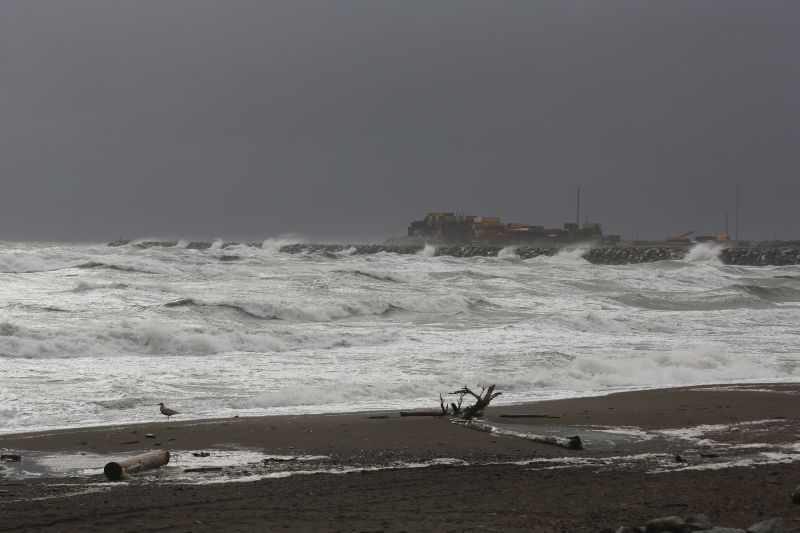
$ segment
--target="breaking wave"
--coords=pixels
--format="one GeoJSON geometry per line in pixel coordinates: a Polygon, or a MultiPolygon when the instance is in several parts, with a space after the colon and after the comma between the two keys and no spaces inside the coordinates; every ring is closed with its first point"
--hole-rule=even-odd
{"type": "Polygon", "coordinates": [[[555,375],[556,382],[569,384],[576,388],[591,389],[614,387],[662,387],[674,385],[705,383],[721,383],[746,379],[751,380],[795,377],[794,372],[780,369],[770,365],[765,365],[754,358],[729,353],[723,346],[701,345],[685,349],[665,351],[644,352],[634,357],[612,357],[604,358],[584,356],[576,359],[562,375],[555,375]]]}
{"type": "Polygon", "coordinates": [[[196,327],[177,327],[151,320],[127,321],[100,331],[90,328],[79,328],[62,329],[58,328],[36,329],[16,325],[6,322],[0,323],[0,357],[34,359],[89,357],[123,357],[131,355],[161,356],[165,355],[190,356],[235,353],[277,353],[296,350],[315,349],[332,349],[347,346],[370,346],[384,344],[397,340],[396,333],[390,331],[362,333],[354,332],[318,332],[314,334],[295,332],[275,334],[262,331],[231,330],[212,326],[196,327]]]}
{"type": "Polygon", "coordinates": [[[391,300],[360,301],[356,300],[298,301],[277,299],[272,301],[248,302],[208,302],[193,298],[183,298],[163,304],[166,308],[189,307],[219,309],[230,309],[254,318],[283,320],[287,321],[328,322],[353,317],[376,315],[383,315],[391,311],[398,310],[420,313],[445,314],[461,313],[483,304],[483,300],[469,300],[457,297],[444,296],[420,298],[410,297],[401,297],[391,300]]]}
{"type": "Polygon", "coordinates": [[[800,301],[800,289],[783,285],[771,287],[763,286],[755,284],[733,284],[731,288],[751,296],[756,299],[768,302],[782,303],[785,302],[796,302],[800,301]]]}
{"type": "Polygon", "coordinates": [[[458,386],[497,383],[503,403],[599,393],[612,390],[760,380],[800,381],[800,358],[796,349],[797,315],[800,305],[800,266],[756,267],[717,264],[712,255],[697,253],[694,260],[598,267],[581,258],[586,249],[563,250],[559,256],[516,261],[510,250],[497,257],[463,258],[445,256],[432,259],[392,253],[356,254],[354,249],[325,253],[276,253],[289,240],[268,240],[261,248],[235,244],[216,250],[170,247],[0,243],[0,317],[0,400],[25,398],[0,409],[3,427],[9,430],[129,421],[131,400],[169,397],[186,405],[232,406],[230,412],[249,414],[277,406],[287,413],[438,405],[438,394],[458,386]],[[109,364],[120,379],[107,380],[109,364]]]}
{"type": "Polygon", "coordinates": [[[264,240],[260,246],[263,251],[273,255],[279,253],[281,248],[288,245],[297,244],[305,242],[305,239],[297,236],[289,235],[281,236],[275,238],[269,238],[264,240]]]}
{"type": "Polygon", "coordinates": [[[363,277],[378,281],[385,281],[397,283],[402,283],[405,281],[395,274],[387,273],[375,270],[357,269],[352,270],[337,270],[334,272],[350,275],[363,277]]]}
{"type": "Polygon", "coordinates": [[[800,302],[800,289],[784,285],[780,285],[771,287],[753,284],[742,283],[708,291],[688,292],[676,292],[666,296],[662,294],[628,294],[611,298],[628,306],[652,310],[671,311],[714,311],[740,309],[761,309],[770,308],[781,303],[800,302]]]}
{"type": "Polygon", "coordinates": [[[0,254],[0,272],[5,273],[30,273],[50,271],[67,268],[69,264],[64,260],[41,257],[29,254],[0,254]]]}
{"type": "Polygon", "coordinates": [[[137,267],[125,265],[121,265],[110,263],[106,263],[95,261],[91,261],[77,265],[75,268],[84,269],[107,269],[128,272],[134,272],[150,274],[154,272],[137,267]]]}
{"type": "Polygon", "coordinates": [[[72,292],[82,292],[101,289],[125,289],[129,287],[129,285],[122,283],[117,282],[107,283],[99,283],[87,281],[79,281],[76,286],[72,290],[72,292]]]}

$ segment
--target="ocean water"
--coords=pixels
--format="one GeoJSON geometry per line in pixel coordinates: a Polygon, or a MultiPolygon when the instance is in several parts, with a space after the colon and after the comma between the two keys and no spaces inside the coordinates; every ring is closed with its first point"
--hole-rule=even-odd
{"type": "Polygon", "coordinates": [[[278,241],[266,241],[263,246],[201,250],[71,243],[0,243],[0,433],[154,420],[161,400],[187,418],[438,407],[438,395],[466,385],[477,387],[494,383],[503,394],[497,403],[592,395],[612,391],[694,384],[800,380],[800,267],[732,267],[720,264],[715,248],[696,248],[685,260],[621,266],[590,265],[575,251],[521,261],[510,248],[494,258],[433,257],[431,247],[417,255],[281,254],[278,241]]]}

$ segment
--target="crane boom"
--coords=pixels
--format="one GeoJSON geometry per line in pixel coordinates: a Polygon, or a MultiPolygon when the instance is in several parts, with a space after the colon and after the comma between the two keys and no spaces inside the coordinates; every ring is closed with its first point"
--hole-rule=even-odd
{"type": "Polygon", "coordinates": [[[665,241],[676,242],[689,242],[689,236],[695,233],[695,229],[680,235],[675,235],[666,237],[665,241]]]}

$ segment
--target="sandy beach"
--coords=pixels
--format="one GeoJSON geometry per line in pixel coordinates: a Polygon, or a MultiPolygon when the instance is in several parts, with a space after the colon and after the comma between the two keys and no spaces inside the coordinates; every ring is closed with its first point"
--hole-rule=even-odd
{"type": "Polygon", "coordinates": [[[0,436],[0,450],[23,455],[21,462],[5,462],[0,473],[0,531],[27,530],[78,531],[220,531],[257,531],[281,529],[303,531],[592,531],[629,524],[640,524],[658,516],[706,514],[713,523],[743,528],[766,518],[781,517],[789,527],[800,527],[800,506],[792,504],[789,494],[800,482],[800,447],[798,443],[799,384],[765,384],[654,390],[509,406],[490,406],[484,417],[495,433],[466,428],[441,417],[401,417],[399,412],[194,420],[159,420],[154,409],[153,423],[0,436]],[[170,465],[116,482],[106,481],[101,472],[106,461],[158,448],[172,451],[170,465]],[[586,448],[574,450],[530,440],[539,436],[562,437],[580,435],[586,448]]]}

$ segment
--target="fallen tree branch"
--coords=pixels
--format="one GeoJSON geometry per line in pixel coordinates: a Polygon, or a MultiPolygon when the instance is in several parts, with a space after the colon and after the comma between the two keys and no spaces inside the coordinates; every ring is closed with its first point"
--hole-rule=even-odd
{"type": "Polygon", "coordinates": [[[487,389],[484,387],[479,395],[466,386],[449,394],[461,394],[457,407],[454,403],[450,404],[453,408],[453,416],[461,420],[470,420],[475,417],[481,415],[483,411],[493,399],[502,394],[501,392],[494,392],[495,386],[494,384],[487,389]],[[470,395],[476,399],[475,403],[461,410],[461,401],[465,395],[470,395]]]}

